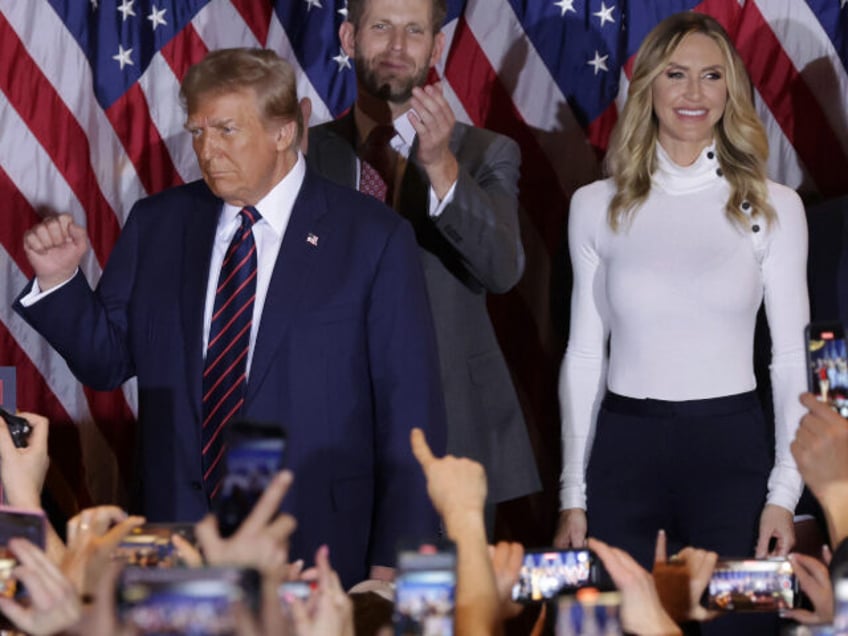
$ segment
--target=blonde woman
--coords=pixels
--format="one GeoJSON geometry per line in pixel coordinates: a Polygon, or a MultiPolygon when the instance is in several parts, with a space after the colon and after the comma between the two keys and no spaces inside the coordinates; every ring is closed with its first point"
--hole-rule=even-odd
{"type": "Polygon", "coordinates": [[[574,273],[570,335],[559,381],[564,446],[560,516],[555,541],[558,546],[583,546],[588,534],[628,550],[644,566],[650,568],[657,530],[665,529],[671,552],[691,544],[731,556],[786,554],[794,543],[793,512],[803,485],[788,448],[803,411],[797,397],[805,388],[803,329],[808,320],[806,277],[806,225],[802,203],[793,190],[766,180],[767,137],[754,109],[749,80],[742,62],[723,28],[709,16],[687,11],[668,18],[652,29],[637,54],[628,96],[607,156],[610,178],[579,189],[572,198],[569,222],[569,244],[574,273]],[[774,454],[757,395],[752,359],[756,313],[764,300],[772,343],[771,376],[776,420],[774,454]]]}

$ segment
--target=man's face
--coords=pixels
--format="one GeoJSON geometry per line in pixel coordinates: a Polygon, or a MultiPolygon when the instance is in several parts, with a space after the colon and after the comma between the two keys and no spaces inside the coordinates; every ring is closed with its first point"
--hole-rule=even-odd
{"type": "Polygon", "coordinates": [[[411,98],[412,88],[425,84],[429,68],[440,58],[444,36],[440,33],[434,36],[432,26],[432,0],[369,0],[359,23],[356,27],[348,22],[343,23],[340,32],[342,45],[346,53],[354,58],[357,76],[360,86],[373,96],[398,104],[403,104],[411,98]]]}
{"type": "Polygon", "coordinates": [[[194,111],[190,112],[185,126],[192,137],[192,143],[203,178],[214,194],[229,203],[240,206],[253,205],[263,198],[287,173],[291,163],[288,157],[295,125],[293,121],[283,125],[264,122],[254,90],[246,89],[235,93],[201,95],[194,111]]]}

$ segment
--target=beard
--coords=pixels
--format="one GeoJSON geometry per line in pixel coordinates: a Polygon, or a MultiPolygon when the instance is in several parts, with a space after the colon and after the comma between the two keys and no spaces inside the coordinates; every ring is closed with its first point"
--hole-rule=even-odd
{"type": "MultiPolygon", "coordinates": [[[[355,59],[363,61],[355,64],[356,75],[359,84],[371,95],[382,100],[400,104],[408,102],[412,95],[412,89],[417,86],[424,86],[430,69],[426,66],[416,70],[410,76],[391,75],[381,77],[377,69],[378,63],[375,59],[367,60],[357,50],[355,59]]],[[[407,57],[404,62],[411,62],[407,57]]]]}

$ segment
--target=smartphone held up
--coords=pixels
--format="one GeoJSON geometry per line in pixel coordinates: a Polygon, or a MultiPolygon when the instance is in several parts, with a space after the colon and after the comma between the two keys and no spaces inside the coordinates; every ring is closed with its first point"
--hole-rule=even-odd
{"type": "Polygon", "coordinates": [[[848,348],[846,344],[844,328],[840,322],[814,322],[806,327],[806,343],[808,374],[808,390],[824,402],[829,403],[842,417],[848,417],[848,348]]]}
{"type": "Polygon", "coordinates": [[[723,611],[776,611],[798,607],[800,602],[800,589],[792,565],[787,559],[755,559],[721,560],[717,562],[710,581],[702,599],[702,605],[708,609],[723,611]]]}
{"type": "Polygon", "coordinates": [[[17,537],[25,538],[43,550],[45,546],[46,522],[44,514],[39,512],[19,510],[13,508],[0,506],[0,595],[9,598],[20,597],[22,589],[14,577],[14,570],[18,563],[16,558],[8,546],[10,540],[17,537]]]}
{"type": "Polygon", "coordinates": [[[566,593],[589,587],[599,588],[608,586],[603,584],[600,560],[588,549],[572,549],[560,550],[552,549],[530,550],[526,551],[519,578],[512,591],[512,600],[522,603],[543,602],[566,593]]]}
{"type": "Polygon", "coordinates": [[[456,578],[455,573],[455,554],[451,552],[423,552],[403,549],[398,555],[393,622],[395,636],[415,636],[433,634],[448,636],[453,635],[454,599],[456,578]]]}
{"type": "Polygon", "coordinates": [[[285,432],[279,424],[249,421],[238,421],[231,424],[227,435],[226,470],[216,508],[216,512],[221,536],[226,537],[232,535],[249,514],[276,474],[282,469],[286,438],[285,432]]]}

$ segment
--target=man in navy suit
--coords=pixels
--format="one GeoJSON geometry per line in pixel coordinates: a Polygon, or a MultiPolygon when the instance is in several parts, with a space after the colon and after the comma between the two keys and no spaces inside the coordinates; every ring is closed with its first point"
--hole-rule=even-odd
{"type": "Polygon", "coordinates": [[[291,66],[267,50],[234,49],[213,52],[186,74],[181,91],[193,144],[203,179],[140,200],[133,208],[94,292],[78,268],[88,245],[86,233],[68,214],[49,218],[26,233],[23,244],[36,275],[15,303],[15,309],[64,357],[79,380],[96,389],[111,390],[135,375],[139,392],[139,468],[135,493],[142,512],[152,521],[196,521],[209,510],[214,493],[205,483],[201,465],[202,377],[221,262],[247,205],[261,216],[252,228],[257,264],[242,405],[234,417],[278,423],[287,430],[286,463],[296,476],[284,506],[299,520],[290,556],[310,559],[319,545],[329,544],[334,564],[346,586],[364,578],[389,578],[399,542],[435,535],[436,520],[409,445],[409,429],[422,426],[440,450],[444,445],[444,413],[434,332],[424,279],[411,225],[372,199],[327,182],[309,170],[298,150],[303,128],[291,66]]]}

